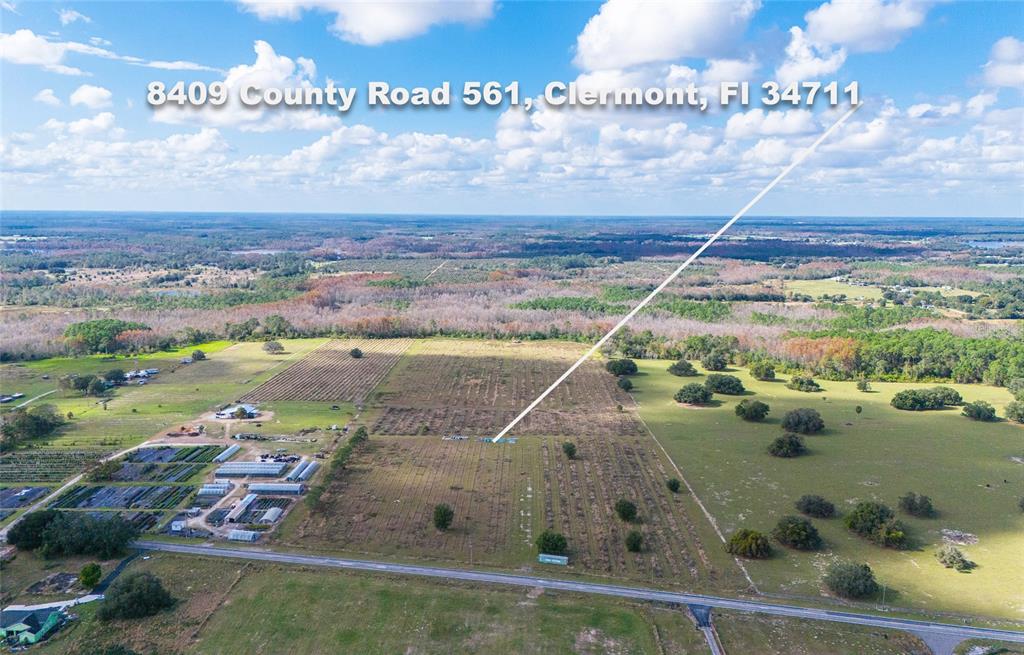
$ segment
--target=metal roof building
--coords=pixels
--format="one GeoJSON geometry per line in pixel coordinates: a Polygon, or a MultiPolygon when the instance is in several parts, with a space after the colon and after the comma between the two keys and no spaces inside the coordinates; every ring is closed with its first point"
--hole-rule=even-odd
{"type": "Polygon", "coordinates": [[[255,493],[249,493],[225,516],[227,522],[235,522],[246,510],[251,503],[254,502],[257,496],[255,493]]]}
{"type": "Polygon", "coordinates": [[[227,494],[231,488],[231,485],[227,483],[214,483],[212,484],[206,484],[202,485],[197,493],[200,495],[204,495],[223,496],[227,494]]]}
{"type": "Polygon", "coordinates": [[[260,520],[259,523],[271,524],[277,521],[283,513],[283,508],[279,507],[272,507],[266,511],[260,520]]]}
{"type": "Polygon", "coordinates": [[[320,463],[316,461],[312,461],[305,468],[298,476],[298,480],[303,481],[307,480],[320,468],[320,463]]]}
{"type": "Polygon", "coordinates": [[[226,462],[229,459],[236,453],[240,450],[240,446],[236,445],[232,445],[214,457],[212,461],[216,463],[226,462]]]}
{"type": "Polygon", "coordinates": [[[248,485],[248,489],[251,494],[301,494],[305,492],[306,486],[300,483],[253,483],[248,485]]]}
{"type": "Polygon", "coordinates": [[[256,476],[271,477],[279,477],[287,467],[287,463],[283,462],[228,462],[219,467],[215,472],[215,476],[227,478],[234,477],[256,476]]]}
{"type": "Polygon", "coordinates": [[[303,471],[307,466],[309,464],[309,460],[306,458],[302,458],[300,462],[291,470],[286,479],[292,481],[297,480],[303,471]]]}
{"type": "Polygon", "coordinates": [[[234,529],[230,531],[228,535],[228,539],[234,541],[254,542],[258,540],[261,533],[256,531],[234,529]]]}

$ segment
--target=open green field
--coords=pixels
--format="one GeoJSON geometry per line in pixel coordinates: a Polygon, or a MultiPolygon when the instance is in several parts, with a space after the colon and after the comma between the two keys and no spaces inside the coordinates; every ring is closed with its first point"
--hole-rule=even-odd
{"type": "MultiPolygon", "coordinates": [[[[1024,566],[1024,517],[1016,503],[1024,493],[1024,428],[1007,422],[979,423],[960,416],[958,408],[928,412],[903,412],[888,405],[895,391],[922,385],[872,383],[873,393],[858,392],[853,382],[822,382],[823,392],[809,394],[786,389],[783,382],[757,382],[744,370],[734,371],[748,389],[748,397],[768,402],[772,411],[766,423],[746,423],[733,414],[739,397],[716,395],[721,405],[703,408],[681,407],[671,397],[680,386],[703,378],[679,378],[666,373],[666,361],[641,361],[633,392],[641,415],[680,468],[726,535],[742,526],[768,532],[780,517],[795,513],[792,502],[807,492],[824,495],[842,512],[860,500],[878,500],[896,509],[898,497],[909,490],[931,496],[940,516],[927,520],[901,515],[917,548],[901,551],[879,548],[847,532],[839,519],[813,520],[827,542],[825,551],[805,554],[776,546],[772,559],[747,563],[747,568],[762,591],[810,598],[821,594],[820,573],[835,558],[867,562],[886,587],[885,604],[919,609],[1024,619],[1024,566]],[[817,408],[827,424],[823,433],[806,437],[809,455],[793,459],[773,458],[765,450],[770,440],[781,433],[778,422],[787,410],[802,407],[817,408]],[[961,548],[979,566],[968,574],[942,568],[933,555],[944,527],[976,534],[979,543],[961,548]]],[[[968,400],[988,400],[1001,412],[1011,397],[1005,389],[978,385],[952,385],[968,400]]]]}
{"type": "MultiPolygon", "coordinates": [[[[710,652],[684,609],[591,596],[446,583],[405,577],[380,577],[345,572],[175,556],[156,552],[149,560],[136,560],[128,570],[144,570],[156,574],[179,601],[176,607],[149,619],[101,624],[95,617],[96,603],[75,609],[82,619],[34,651],[41,653],[85,654],[102,645],[123,644],[145,653],[214,653],[219,654],[296,653],[426,654],[437,653],[540,653],[697,655],[710,652]]],[[[716,612],[716,626],[729,652],[796,655],[893,655],[920,652],[918,641],[901,633],[716,612]]]]}
{"type": "MultiPolygon", "coordinates": [[[[292,355],[283,357],[267,355],[259,343],[215,344],[207,360],[180,366],[175,359],[186,353],[156,353],[141,365],[161,368],[161,372],[143,386],[129,384],[118,388],[107,401],[105,407],[94,397],[67,397],[59,391],[40,401],[55,405],[62,414],[72,413],[72,417],[55,437],[32,444],[39,447],[76,448],[102,447],[111,451],[130,446],[152,437],[162,430],[178,424],[194,422],[202,414],[232,401],[322,343],[323,339],[306,339],[281,342],[292,355]]],[[[48,374],[50,389],[55,388],[57,377],[70,373],[95,373],[116,367],[131,368],[136,360],[90,357],[79,359],[51,359],[28,363],[23,368],[37,375],[48,374]]],[[[9,378],[25,370],[3,367],[9,378]]],[[[218,426],[211,424],[208,428],[212,437],[218,426]]],[[[288,420],[301,423],[299,416],[288,420]]]]}
{"type": "MultiPolygon", "coordinates": [[[[882,296],[882,289],[878,286],[860,286],[833,279],[820,279],[816,280],[785,280],[785,289],[789,292],[808,295],[816,299],[823,295],[836,295],[843,294],[851,299],[880,300],[882,296]]],[[[940,293],[945,296],[969,295],[978,296],[979,292],[953,288],[948,289],[937,287],[923,286],[925,287],[915,287],[915,290],[940,293]]]]}

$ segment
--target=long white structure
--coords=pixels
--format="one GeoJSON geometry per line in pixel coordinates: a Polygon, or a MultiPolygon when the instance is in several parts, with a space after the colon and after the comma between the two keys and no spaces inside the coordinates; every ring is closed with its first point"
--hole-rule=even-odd
{"type": "Polygon", "coordinates": [[[292,469],[286,478],[287,480],[292,481],[300,479],[300,476],[305,468],[309,465],[309,460],[306,458],[302,458],[300,462],[292,469]]]}
{"type": "Polygon", "coordinates": [[[232,523],[237,521],[237,520],[257,498],[257,494],[253,493],[249,493],[226,515],[226,521],[232,523]]]}
{"type": "Polygon", "coordinates": [[[320,467],[320,463],[316,461],[311,461],[300,474],[298,478],[299,481],[305,481],[309,479],[320,467]]]}
{"type": "Polygon", "coordinates": [[[225,462],[228,460],[236,453],[240,450],[240,445],[231,445],[211,460],[215,463],[220,463],[225,462]]]}
{"type": "Polygon", "coordinates": [[[272,477],[280,477],[287,467],[287,463],[283,462],[228,462],[219,467],[215,472],[215,476],[219,478],[245,477],[249,476],[272,477]]]}

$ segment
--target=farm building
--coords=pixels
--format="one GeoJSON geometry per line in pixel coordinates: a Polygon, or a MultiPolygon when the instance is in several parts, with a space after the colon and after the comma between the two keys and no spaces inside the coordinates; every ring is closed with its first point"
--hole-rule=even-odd
{"type": "Polygon", "coordinates": [[[238,416],[241,412],[245,412],[245,418],[254,418],[259,416],[259,412],[255,406],[250,404],[241,404],[230,406],[220,411],[218,411],[215,415],[217,419],[231,419],[238,418],[238,416]]]}
{"type": "Polygon", "coordinates": [[[307,466],[309,462],[307,458],[302,458],[300,462],[291,470],[286,479],[292,481],[300,479],[300,475],[307,466]]]}
{"type": "Polygon", "coordinates": [[[236,445],[231,445],[211,460],[215,463],[220,463],[225,462],[228,460],[236,453],[240,450],[240,446],[236,445]]]}
{"type": "Polygon", "coordinates": [[[253,483],[248,486],[249,494],[300,494],[304,493],[306,489],[305,485],[298,483],[253,483]]]}
{"type": "Polygon", "coordinates": [[[266,511],[260,520],[259,523],[271,524],[277,521],[283,513],[283,508],[279,507],[272,507],[266,511]]]}
{"type": "Polygon", "coordinates": [[[298,477],[298,481],[305,481],[309,479],[320,467],[320,462],[312,461],[301,472],[298,477]]]}
{"type": "Polygon", "coordinates": [[[34,644],[46,638],[59,627],[64,619],[63,611],[59,608],[46,608],[30,610],[3,610],[0,614],[0,636],[9,643],[21,645],[29,645],[34,644]]]}
{"type": "Polygon", "coordinates": [[[235,541],[256,542],[259,538],[261,533],[256,531],[234,529],[229,532],[228,537],[229,540],[235,541]]]}
{"type": "Polygon", "coordinates": [[[223,496],[227,494],[232,486],[228,483],[215,483],[211,484],[206,484],[202,485],[196,495],[223,496]]]}
{"type": "Polygon", "coordinates": [[[220,478],[243,477],[250,476],[273,477],[280,477],[288,465],[286,462],[274,462],[230,462],[224,464],[216,470],[215,476],[220,478]]]}
{"type": "Polygon", "coordinates": [[[227,522],[234,522],[244,513],[251,503],[255,501],[258,496],[254,493],[249,493],[227,514],[226,518],[227,522]]]}

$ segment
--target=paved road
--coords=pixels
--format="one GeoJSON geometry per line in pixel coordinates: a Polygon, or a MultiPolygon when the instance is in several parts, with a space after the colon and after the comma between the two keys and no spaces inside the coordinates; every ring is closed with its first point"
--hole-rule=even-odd
{"type": "Polygon", "coordinates": [[[722,609],[861,625],[905,631],[949,641],[959,641],[975,638],[1024,643],[1024,632],[1001,630],[945,623],[931,622],[785,605],[753,600],[743,600],[643,588],[519,575],[338,558],[236,548],[230,549],[142,540],[136,543],[138,548],[182,554],[267,561],[281,563],[367,571],[391,574],[412,575],[480,583],[532,587],[678,604],[697,604],[722,609]]]}
{"type": "Polygon", "coordinates": [[[16,409],[24,407],[38,399],[43,398],[52,394],[56,392],[57,388],[52,390],[36,396],[25,401],[15,407],[16,409]]]}

